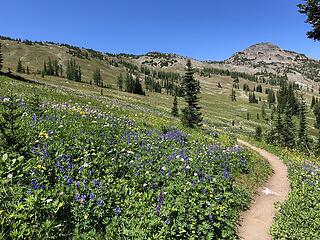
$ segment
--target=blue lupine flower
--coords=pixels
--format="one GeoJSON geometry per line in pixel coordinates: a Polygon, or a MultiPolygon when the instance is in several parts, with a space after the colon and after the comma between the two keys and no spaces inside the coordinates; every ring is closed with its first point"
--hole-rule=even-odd
{"type": "Polygon", "coordinates": [[[30,189],[28,189],[27,192],[27,194],[30,194],[28,195],[32,194],[32,190],[30,189]]]}
{"type": "Polygon", "coordinates": [[[230,176],[228,171],[226,167],[224,170],[224,173],[223,174],[226,179],[228,179],[230,176]]]}
{"type": "Polygon", "coordinates": [[[205,194],[206,192],[206,188],[203,188],[202,193],[205,194]]]}
{"type": "Polygon", "coordinates": [[[156,209],[155,211],[157,216],[158,215],[159,216],[160,215],[160,211],[162,203],[162,202],[164,198],[163,192],[160,192],[159,197],[158,195],[156,209]]]}
{"type": "Polygon", "coordinates": [[[100,196],[97,201],[97,205],[100,206],[101,206],[103,201],[102,200],[100,196]]]}
{"type": "Polygon", "coordinates": [[[73,183],[73,179],[70,177],[67,182],[70,187],[73,183]]]}
{"type": "Polygon", "coordinates": [[[76,181],[76,188],[79,189],[80,189],[80,182],[78,181],[76,181]]]}
{"type": "Polygon", "coordinates": [[[95,198],[95,197],[94,193],[91,192],[89,196],[89,197],[91,200],[95,198]]]}
{"type": "Polygon", "coordinates": [[[165,222],[167,225],[170,225],[171,221],[170,218],[167,218],[165,222]]]}
{"type": "Polygon", "coordinates": [[[23,202],[24,201],[24,197],[20,197],[18,200],[18,202],[23,202]]]}
{"type": "Polygon", "coordinates": [[[88,171],[89,176],[90,175],[92,174],[92,170],[90,168],[88,171]]]}
{"type": "Polygon", "coordinates": [[[94,179],[93,182],[95,188],[97,188],[99,185],[98,180],[96,179],[94,179]]]}
{"type": "Polygon", "coordinates": [[[76,193],[75,199],[77,200],[75,201],[80,201],[81,197],[79,193],[76,193]]]}
{"type": "Polygon", "coordinates": [[[121,209],[118,205],[114,210],[114,212],[116,215],[120,215],[121,213],[121,209]]]}
{"type": "Polygon", "coordinates": [[[35,112],[32,116],[32,121],[37,122],[37,116],[35,112]]]}
{"type": "Polygon", "coordinates": [[[209,218],[209,219],[210,224],[213,220],[213,217],[210,213],[209,218]]]}

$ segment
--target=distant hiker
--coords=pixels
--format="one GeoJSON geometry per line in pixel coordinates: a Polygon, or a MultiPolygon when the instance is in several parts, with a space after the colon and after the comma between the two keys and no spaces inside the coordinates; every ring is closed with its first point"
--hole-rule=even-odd
{"type": "Polygon", "coordinates": [[[235,126],[235,122],[236,121],[232,120],[232,126],[235,126]]]}

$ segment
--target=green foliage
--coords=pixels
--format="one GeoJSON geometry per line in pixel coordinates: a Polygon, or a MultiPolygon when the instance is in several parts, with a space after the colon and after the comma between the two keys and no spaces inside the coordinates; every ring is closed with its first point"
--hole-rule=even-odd
{"type": "Polygon", "coordinates": [[[121,72],[117,79],[117,82],[119,90],[122,91],[123,87],[123,85],[124,81],[123,76],[121,72]]]}
{"type": "Polygon", "coordinates": [[[81,67],[76,63],[75,59],[70,59],[72,60],[68,60],[67,67],[67,72],[66,70],[67,78],[68,79],[74,81],[81,82],[81,78],[82,74],[81,71],[81,67]]]}
{"type": "MultiPolygon", "coordinates": [[[[48,62],[44,61],[43,69],[42,71],[43,75],[54,76],[58,77],[62,77],[63,75],[63,66],[59,64],[57,59],[56,59],[52,61],[50,57],[48,58],[48,62]]],[[[73,79],[68,79],[71,80],[73,79]]],[[[68,63],[69,65],[69,62],[68,63]]]]}
{"type": "Polygon", "coordinates": [[[174,98],[171,114],[173,115],[171,116],[177,117],[179,116],[179,112],[178,105],[177,96],[174,96],[174,98]]]}
{"type": "Polygon", "coordinates": [[[101,86],[102,88],[103,84],[103,81],[101,75],[100,69],[98,67],[94,72],[92,78],[94,82],[97,86],[101,86]]]}
{"type": "Polygon", "coordinates": [[[320,39],[320,2],[319,0],[315,0],[309,1],[311,0],[305,0],[305,3],[303,4],[299,4],[298,6],[300,9],[300,13],[304,14],[308,17],[307,18],[306,22],[310,24],[312,28],[312,30],[307,32],[308,39],[309,38],[319,41],[320,39]]]}
{"type": "Polygon", "coordinates": [[[258,98],[257,100],[254,92],[249,92],[249,103],[253,103],[257,104],[258,102],[258,98]]]}
{"type": "Polygon", "coordinates": [[[201,107],[198,106],[199,99],[198,95],[200,92],[200,86],[199,82],[195,80],[193,76],[194,72],[192,65],[190,60],[189,59],[187,64],[185,76],[183,80],[183,84],[184,96],[187,105],[182,111],[182,119],[181,117],[182,122],[185,126],[190,127],[201,126],[202,119],[203,119],[202,115],[200,111],[201,107]]]}
{"type": "Polygon", "coordinates": [[[277,94],[278,105],[277,107],[280,111],[282,114],[287,106],[288,106],[288,108],[291,112],[292,115],[299,115],[299,102],[295,95],[294,87],[293,83],[291,83],[283,82],[277,94]]]}
{"type": "Polygon", "coordinates": [[[167,129],[163,131],[148,128],[124,117],[119,117],[77,104],[52,104],[46,111],[46,117],[39,117],[37,121],[30,117],[24,118],[25,130],[30,137],[29,153],[25,158],[16,153],[6,153],[7,149],[0,145],[0,174],[0,204],[1,224],[0,237],[8,239],[38,239],[42,238],[63,239],[131,239],[135,238],[148,239],[236,239],[235,229],[238,213],[249,202],[248,193],[234,184],[235,177],[240,174],[247,174],[250,162],[247,153],[239,147],[223,146],[208,135],[194,137],[176,129],[167,129]]]}
{"type": "Polygon", "coordinates": [[[318,164],[307,161],[304,156],[295,152],[285,151],[280,151],[280,155],[287,163],[289,167],[289,177],[291,184],[291,191],[287,200],[283,205],[277,206],[280,210],[276,216],[271,231],[273,239],[288,239],[288,235],[292,239],[320,239],[320,207],[319,203],[320,195],[319,187],[320,177],[318,164]]]}
{"type": "Polygon", "coordinates": [[[276,103],[275,93],[274,93],[273,89],[267,89],[266,91],[268,95],[267,102],[268,100],[269,108],[276,103]]]}
{"type": "Polygon", "coordinates": [[[24,73],[24,69],[20,58],[19,59],[17,65],[16,71],[19,73],[24,73]]]}
{"type": "Polygon", "coordinates": [[[262,130],[261,126],[257,126],[256,129],[255,134],[255,138],[256,140],[261,141],[262,137],[262,130]]]}
{"type": "Polygon", "coordinates": [[[320,129],[320,104],[318,103],[316,103],[313,109],[314,114],[316,119],[314,127],[318,129],[320,129]]]}
{"type": "Polygon", "coordinates": [[[310,145],[310,140],[307,135],[306,130],[307,130],[306,113],[306,105],[304,100],[302,97],[300,104],[299,124],[298,135],[298,144],[299,150],[300,150],[307,153],[308,151],[309,153],[310,145]]]}
{"type": "Polygon", "coordinates": [[[11,92],[9,96],[1,99],[0,106],[0,134],[1,138],[0,142],[4,147],[14,151],[20,151],[23,144],[22,141],[21,126],[20,122],[24,111],[21,106],[22,102],[11,92]]]}

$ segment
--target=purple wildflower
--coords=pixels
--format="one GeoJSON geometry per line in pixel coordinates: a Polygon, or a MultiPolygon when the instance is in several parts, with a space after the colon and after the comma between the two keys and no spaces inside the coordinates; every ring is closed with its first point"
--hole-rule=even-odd
{"type": "Polygon", "coordinates": [[[230,176],[228,171],[227,168],[225,168],[223,174],[226,179],[229,179],[230,176]]]}
{"type": "Polygon", "coordinates": [[[170,225],[171,221],[170,218],[167,218],[165,222],[167,225],[170,225]]]}
{"type": "Polygon", "coordinates": [[[158,195],[156,209],[155,211],[157,216],[158,215],[159,216],[160,215],[160,211],[162,203],[162,202],[164,198],[163,192],[160,192],[159,197],[158,195]]]}
{"type": "Polygon", "coordinates": [[[121,213],[121,208],[118,206],[116,206],[115,210],[114,208],[114,212],[116,215],[120,215],[121,213]]]}
{"type": "Polygon", "coordinates": [[[81,197],[79,193],[76,193],[75,199],[77,200],[75,201],[80,201],[81,197]]]}
{"type": "Polygon", "coordinates": [[[103,201],[102,200],[100,196],[97,201],[97,205],[100,206],[101,206],[103,201]]]}
{"type": "Polygon", "coordinates": [[[213,217],[210,213],[209,218],[209,219],[210,224],[213,220],[213,217]]]}
{"type": "Polygon", "coordinates": [[[79,189],[80,189],[80,182],[78,181],[76,181],[76,188],[79,189]]]}
{"type": "Polygon", "coordinates": [[[97,188],[99,185],[98,180],[96,179],[94,179],[93,182],[95,188],[97,188]]]}
{"type": "Polygon", "coordinates": [[[37,122],[37,116],[35,112],[32,116],[32,121],[37,122]]]}
{"type": "Polygon", "coordinates": [[[91,192],[89,196],[89,197],[91,200],[95,198],[95,197],[94,193],[91,192]]]}

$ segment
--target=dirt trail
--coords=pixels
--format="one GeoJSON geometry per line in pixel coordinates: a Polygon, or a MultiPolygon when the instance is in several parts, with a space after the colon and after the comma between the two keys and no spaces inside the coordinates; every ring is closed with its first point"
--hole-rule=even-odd
{"type": "Polygon", "coordinates": [[[273,174],[261,189],[259,189],[250,207],[250,209],[242,213],[240,217],[240,223],[238,228],[238,232],[240,239],[251,240],[267,240],[271,239],[269,232],[276,210],[273,203],[279,202],[283,202],[285,201],[290,190],[289,182],[287,176],[287,167],[279,158],[272,154],[262,149],[256,147],[242,140],[238,140],[239,144],[248,148],[250,148],[258,153],[263,157],[268,160],[273,170],[273,174]]]}

